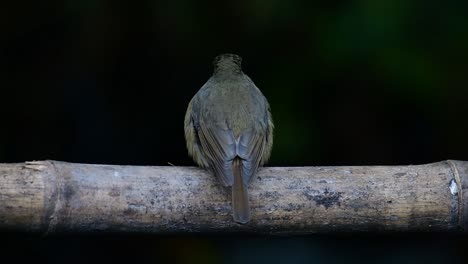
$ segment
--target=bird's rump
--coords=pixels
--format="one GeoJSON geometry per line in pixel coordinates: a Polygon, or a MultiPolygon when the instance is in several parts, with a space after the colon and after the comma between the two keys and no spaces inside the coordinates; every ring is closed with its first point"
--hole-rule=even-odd
{"type": "Polygon", "coordinates": [[[198,134],[200,140],[201,146],[206,153],[208,162],[212,165],[211,168],[224,186],[232,186],[234,182],[234,178],[232,170],[232,163],[235,157],[239,157],[242,162],[242,176],[244,184],[248,184],[259,166],[265,143],[265,138],[261,134],[251,129],[243,131],[238,138],[235,138],[232,129],[228,128],[225,124],[200,122],[198,134]]]}

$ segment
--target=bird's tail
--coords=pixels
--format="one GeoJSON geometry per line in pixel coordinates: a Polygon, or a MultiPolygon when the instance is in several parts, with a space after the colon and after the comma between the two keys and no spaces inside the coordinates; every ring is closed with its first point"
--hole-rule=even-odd
{"type": "Polygon", "coordinates": [[[233,215],[234,221],[239,223],[244,224],[250,221],[250,210],[249,201],[248,197],[247,184],[244,183],[242,175],[242,160],[237,156],[233,161],[232,170],[233,168],[234,183],[232,187],[232,197],[233,215]]]}

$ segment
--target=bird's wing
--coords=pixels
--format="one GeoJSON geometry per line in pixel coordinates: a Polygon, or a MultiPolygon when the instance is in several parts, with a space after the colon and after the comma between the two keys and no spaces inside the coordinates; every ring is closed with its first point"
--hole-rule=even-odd
{"type": "Polygon", "coordinates": [[[232,170],[232,164],[233,160],[236,156],[236,141],[231,129],[229,129],[225,123],[208,123],[200,122],[198,134],[202,147],[204,150],[206,155],[212,166],[210,167],[224,186],[233,186],[234,178],[232,170]]]}
{"type": "Polygon", "coordinates": [[[266,140],[265,134],[252,128],[241,133],[237,146],[237,154],[242,160],[242,174],[244,183],[247,184],[251,181],[261,162],[263,153],[265,148],[266,140]]]}
{"type": "Polygon", "coordinates": [[[198,136],[199,124],[195,114],[198,110],[198,103],[195,97],[190,101],[185,117],[184,124],[185,135],[187,147],[189,154],[194,160],[198,165],[205,168],[209,166],[209,164],[206,157],[203,153],[201,144],[198,136]]]}
{"type": "Polygon", "coordinates": [[[260,163],[260,167],[261,166],[269,160],[271,154],[273,143],[273,134],[274,126],[271,113],[270,108],[267,101],[266,105],[267,111],[265,119],[266,126],[265,133],[265,144],[262,156],[260,163]]]}

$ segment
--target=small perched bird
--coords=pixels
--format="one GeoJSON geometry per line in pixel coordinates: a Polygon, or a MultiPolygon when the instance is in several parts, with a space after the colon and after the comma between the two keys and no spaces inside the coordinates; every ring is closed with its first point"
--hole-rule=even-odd
{"type": "Polygon", "coordinates": [[[269,159],[273,143],[273,124],[268,101],[249,77],[242,72],[241,65],[241,57],[234,54],[221,54],[214,59],[214,71],[212,76],[196,94],[189,103],[184,122],[186,142],[189,154],[199,166],[206,168],[217,177],[222,185],[232,187],[232,204],[234,221],[244,224],[250,221],[250,209],[247,188],[249,183],[253,178],[258,168],[269,159]]]}

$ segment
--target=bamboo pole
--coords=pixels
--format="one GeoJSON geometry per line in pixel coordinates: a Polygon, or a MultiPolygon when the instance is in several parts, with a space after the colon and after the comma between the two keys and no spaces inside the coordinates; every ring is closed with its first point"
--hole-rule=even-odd
{"type": "Polygon", "coordinates": [[[411,166],[350,166],[328,167],[267,167],[260,170],[257,177],[249,187],[253,221],[243,226],[232,221],[231,213],[230,192],[219,185],[213,177],[201,169],[190,167],[161,167],[76,164],[56,161],[40,161],[12,164],[0,164],[0,230],[14,230],[45,233],[64,232],[134,232],[157,233],[188,232],[245,232],[291,234],[368,231],[465,231],[468,226],[467,190],[468,186],[468,162],[450,160],[431,164],[411,166]]]}

